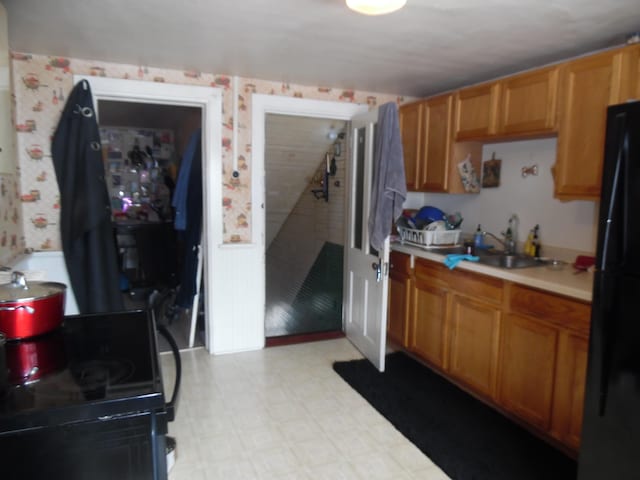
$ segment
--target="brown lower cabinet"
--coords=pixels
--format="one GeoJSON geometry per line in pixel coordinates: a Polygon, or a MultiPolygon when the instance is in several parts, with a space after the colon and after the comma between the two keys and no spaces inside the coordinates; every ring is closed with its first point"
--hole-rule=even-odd
{"type": "Polygon", "coordinates": [[[552,406],[556,358],[558,329],[539,321],[522,316],[510,314],[506,316],[502,331],[500,363],[500,382],[498,402],[508,410],[535,426],[543,430],[549,430],[552,406]]]}
{"type": "Polygon", "coordinates": [[[406,348],[408,340],[408,317],[410,305],[411,291],[413,282],[411,276],[410,260],[408,256],[395,252],[390,252],[390,259],[389,286],[387,325],[387,336],[395,343],[406,348]]]}
{"type": "Polygon", "coordinates": [[[579,450],[587,357],[590,304],[488,276],[460,270],[450,271],[441,264],[416,257],[413,271],[409,267],[409,256],[394,251],[394,264],[403,265],[402,288],[396,279],[390,282],[389,323],[405,323],[390,327],[389,338],[397,338],[400,331],[404,348],[444,375],[490,405],[519,420],[533,431],[574,452],[579,450]]]}
{"type": "Polygon", "coordinates": [[[588,349],[588,341],[587,337],[566,332],[560,334],[558,349],[558,358],[556,372],[552,416],[551,435],[575,451],[579,450],[582,427],[584,394],[586,376],[588,349]]]}
{"type": "Polygon", "coordinates": [[[453,294],[452,299],[452,306],[450,320],[450,330],[449,371],[452,376],[478,392],[490,398],[494,397],[496,389],[500,324],[502,315],[499,307],[482,300],[475,299],[453,294]]]}
{"type": "Polygon", "coordinates": [[[416,278],[412,294],[412,306],[409,317],[410,321],[408,347],[410,351],[429,361],[436,366],[443,368],[445,359],[446,334],[445,330],[446,326],[448,295],[447,289],[433,282],[420,278],[416,278]]]}

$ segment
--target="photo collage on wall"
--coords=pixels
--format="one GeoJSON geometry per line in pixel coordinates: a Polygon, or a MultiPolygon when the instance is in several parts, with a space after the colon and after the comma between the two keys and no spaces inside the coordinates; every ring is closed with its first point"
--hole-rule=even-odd
{"type": "Polygon", "coordinates": [[[112,211],[115,219],[129,219],[155,221],[171,221],[171,199],[177,171],[173,132],[166,129],[140,129],[120,127],[101,127],[100,132],[107,183],[111,200],[112,211]]]}

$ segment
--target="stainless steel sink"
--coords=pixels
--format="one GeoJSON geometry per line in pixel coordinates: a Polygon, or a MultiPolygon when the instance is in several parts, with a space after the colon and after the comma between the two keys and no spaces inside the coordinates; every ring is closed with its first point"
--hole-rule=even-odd
{"type": "Polygon", "coordinates": [[[530,256],[514,254],[514,255],[496,252],[488,253],[483,252],[479,255],[479,263],[500,268],[511,269],[535,267],[546,265],[548,262],[530,256]]]}

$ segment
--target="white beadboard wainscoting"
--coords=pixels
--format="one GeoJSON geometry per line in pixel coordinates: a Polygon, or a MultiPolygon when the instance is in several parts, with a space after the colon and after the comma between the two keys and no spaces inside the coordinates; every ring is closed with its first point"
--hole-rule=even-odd
{"type": "Polygon", "coordinates": [[[211,302],[207,309],[210,314],[208,336],[208,347],[211,354],[221,354],[260,349],[264,347],[264,315],[265,295],[263,274],[264,270],[264,257],[263,244],[224,244],[213,247],[212,264],[205,282],[207,294],[205,301],[211,302]]]}

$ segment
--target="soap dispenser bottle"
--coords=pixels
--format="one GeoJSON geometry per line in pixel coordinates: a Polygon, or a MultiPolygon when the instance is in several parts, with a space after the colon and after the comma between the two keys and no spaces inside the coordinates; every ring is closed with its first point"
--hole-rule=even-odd
{"type": "Polygon", "coordinates": [[[474,236],[474,246],[477,248],[481,248],[483,245],[483,234],[480,223],[478,224],[476,232],[474,236]]]}
{"type": "Polygon", "coordinates": [[[525,254],[530,256],[534,256],[535,252],[534,241],[534,229],[531,229],[528,235],[526,242],[525,241],[524,252],[525,254]]]}
{"type": "Polygon", "coordinates": [[[541,248],[540,241],[538,235],[539,225],[534,226],[534,231],[532,245],[532,255],[537,258],[539,258],[541,254],[541,248]]]}

